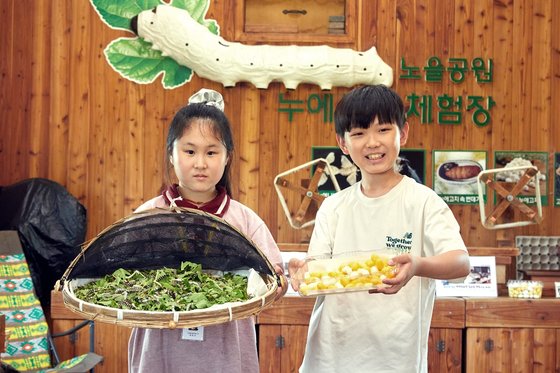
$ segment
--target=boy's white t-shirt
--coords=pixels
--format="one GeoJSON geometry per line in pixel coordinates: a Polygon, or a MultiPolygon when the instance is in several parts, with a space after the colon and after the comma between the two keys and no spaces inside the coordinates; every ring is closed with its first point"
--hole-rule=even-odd
{"type": "MultiPolygon", "coordinates": [[[[364,373],[427,372],[427,344],[435,294],[435,282],[431,279],[414,277],[396,294],[390,295],[359,292],[318,297],[310,321],[304,360],[299,372],[312,373],[343,372],[364,373]]],[[[353,251],[368,251],[393,247],[416,256],[431,256],[454,250],[466,250],[457,221],[446,203],[433,190],[405,176],[400,183],[385,195],[377,198],[367,198],[362,192],[358,183],[326,199],[318,211],[308,253],[309,256],[328,254],[338,255],[353,251]]]]}

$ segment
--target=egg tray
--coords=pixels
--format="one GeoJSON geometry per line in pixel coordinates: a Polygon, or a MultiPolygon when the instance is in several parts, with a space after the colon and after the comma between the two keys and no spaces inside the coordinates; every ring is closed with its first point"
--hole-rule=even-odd
{"type": "Polygon", "coordinates": [[[520,252],[519,256],[517,258],[517,271],[540,270],[549,270],[556,271],[560,270],[560,236],[516,236],[516,246],[520,252]]]}

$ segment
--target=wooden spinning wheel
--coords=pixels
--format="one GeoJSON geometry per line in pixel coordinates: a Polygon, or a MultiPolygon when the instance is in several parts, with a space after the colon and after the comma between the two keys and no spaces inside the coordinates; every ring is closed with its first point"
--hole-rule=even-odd
{"type": "Polygon", "coordinates": [[[310,162],[306,163],[277,175],[274,180],[274,185],[284,212],[291,226],[296,229],[301,229],[314,224],[314,218],[305,221],[313,201],[319,206],[326,197],[322,195],[318,192],[318,188],[321,177],[325,174],[330,179],[334,186],[336,191],[341,190],[331,168],[326,160],[321,157],[310,162]],[[293,217],[290,211],[286,197],[282,193],[281,187],[296,192],[301,195],[302,199],[293,217]],[[313,175],[310,179],[300,179],[300,185],[296,182],[288,180],[287,176],[298,173],[303,170],[311,168],[314,165],[316,165],[313,175]]]}
{"type": "Polygon", "coordinates": [[[536,167],[532,166],[508,167],[506,171],[518,171],[526,170],[510,191],[504,185],[490,176],[490,175],[505,171],[505,168],[485,170],[479,173],[478,178],[478,189],[479,195],[480,213],[482,225],[486,228],[491,229],[509,228],[534,224],[539,224],[542,220],[542,208],[539,179],[540,173],[536,167]],[[495,207],[488,217],[486,215],[486,207],[484,202],[483,187],[484,185],[494,190],[502,199],[495,207]],[[536,211],[532,208],[520,200],[518,196],[526,187],[531,180],[534,180],[535,188],[536,211]],[[497,224],[498,220],[510,206],[518,210],[529,219],[528,220],[497,224]]]}

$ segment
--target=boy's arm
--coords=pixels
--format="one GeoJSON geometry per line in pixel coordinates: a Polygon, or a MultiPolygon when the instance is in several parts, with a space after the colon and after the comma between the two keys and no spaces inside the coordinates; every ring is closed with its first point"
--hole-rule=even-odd
{"type": "Polygon", "coordinates": [[[294,291],[298,291],[299,289],[298,272],[302,273],[305,272],[306,268],[306,262],[307,261],[294,258],[291,258],[288,264],[288,269],[290,281],[292,287],[294,291]]]}
{"type": "MultiPolygon", "coordinates": [[[[328,197],[320,207],[315,218],[315,223],[308,248],[307,257],[311,257],[323,255],[332,255],[332,237],[334,228],[331,227],[333,213],[332,209],[326,209],[328,197]]],[[[307,261],[299,259],[293,258],[288,262],[288,271],[291,285],[295,292],[299,290],[298,275],[298,271],[300,275],[307,271],[307,261]]]]}
{"type": "Polygon", "coordinates": [[[418,260],[413,274],[416,276],[438,279],[453,279],[463,277],[469,274],[470,268],[470,260],[467,252],[463,250],[453,250],[434,256],[417,258],[418,260]]]}
{"type": "Polygon", "coordinates": [[[400,255],[393,258],[389,263],[396,266],[396,277],[384,279],[383,282],[391,287],[377,289],[370,292],[380,292],[388,294],[393,294],[398,292],[412,277],[417,276],[438,279],[453,279],[467,276],[470,270],[469,254],[463,250],[453,250],[438,255],[427,257],[419,257],[408,254],[400,255]]]}

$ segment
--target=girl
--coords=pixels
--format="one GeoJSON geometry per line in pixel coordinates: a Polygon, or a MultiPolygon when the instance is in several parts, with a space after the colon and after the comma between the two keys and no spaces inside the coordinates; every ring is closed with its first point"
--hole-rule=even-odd
{"type": "MultiPolygon", "coordinates": [[[[175,204],[180,207],[196,208],[219,216],[240,230],[260,248],[274,265],[277,272],[282,276],[282,260],[279,249],[263,220],[252,210],[231,198],[230,171],[234,143],[229,122],[223,111],[223,97],[217,92],[203,89],[189,99],[189,104],[178,111],[171,123],[166,142],[166,159],[178,179],[178,184],[171,184],[158,196],[141,205],[136,211],[168,206],[175,204]]],[[[129,372],[169,373],[192,372],[245,372],[259,372],[255,326],[253,317],[225,323],[189,329],[133,329],[129,344],[128,358],[129,362],[129,372]]],[[[279,289],[278,297],[284,294],[286,289],[279,289]]]]}

